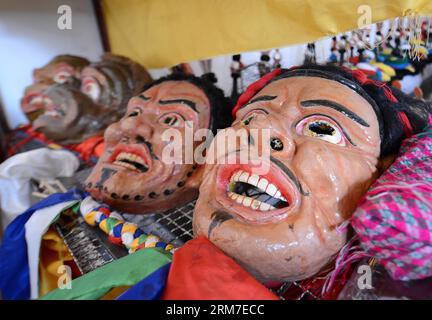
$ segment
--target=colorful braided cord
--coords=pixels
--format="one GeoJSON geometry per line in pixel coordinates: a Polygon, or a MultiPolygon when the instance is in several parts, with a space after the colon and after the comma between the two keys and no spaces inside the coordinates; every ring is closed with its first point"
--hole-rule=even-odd
{"type": "Polygon", "coordinates": [[[144,248],[160,248],[169,252],[173,253],[175,249],[173,245],[162,241],[159,237],[151,234],[147,234],[143,231],[135,224],[126,222],[118,212],[112,210],[106,205],[102,205],[89,196],[81,202],[80,211],[86,222],[91,226],[98,227],[109,236],[109,240],[113,243],[119,245],[124,245],[128,250],[131,253],[144,248]]]}

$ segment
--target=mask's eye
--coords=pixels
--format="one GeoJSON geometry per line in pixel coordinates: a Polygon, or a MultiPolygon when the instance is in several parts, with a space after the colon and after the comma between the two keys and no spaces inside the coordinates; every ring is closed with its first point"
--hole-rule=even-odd
{"type": "Polygon", "coordinates": [[[179,114],[175,113],[169,113],[162,115],[159,119],[159,123],[160,123],[166,126],[175,127],[180,127],[184,125],[184,120],[179,114]]]}
{"type": "Polygon", "coordinates": [[[96,102],[100,98],[101,92],[101,88],[97,80],[91,77],[92,78],[87,78],[83,79],[81,89],[82,92],[88,96],[94,101],[96,102]]]}
{"type": "Polygon", "coordinates": [[[54,75],[53,79],[56,83],[60,83],[61,84],[67,82],[68,79],[73,76],[68,72],[66,71],[59,71],[54,75]]]}
{"type": "Polygon", "coordinates": [[[328,119],[324,119],[323,117],[313,117],[313,116],[302,120],[297,126],[297,133],[301,134],[306,136],[315,137],[328,142],[339,145],[345,145],[344,135],[341,129],[332,121],[328,119]]]}
{"type": "Polygon", "coordinates": [[[242,124],[245,125],[249,125],[254,118],[258,115],[262,114],[266,115],[267,114],[264,110],[258,109],[257,110],[253,110],[246,114],[241,121],[242,124]]]}
{"type": "Polygon", "coordinates": [[[243,120],[242,121],[243,124],[245,125],[249,125],[249,124],[254,117],[254,115],[251,115],[249,116],[243,120]]]}
{"type": "Polygon", "coordinates": [[[134,109],[129,113],[125,116],[128,117],[134,117],[138,116],[142,113],[141,109],[137,108],[135,109],[134,109]]]}

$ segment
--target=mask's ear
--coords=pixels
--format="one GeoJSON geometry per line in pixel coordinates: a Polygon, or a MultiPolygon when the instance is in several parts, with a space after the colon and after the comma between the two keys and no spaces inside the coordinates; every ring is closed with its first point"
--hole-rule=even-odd
{"type": "Polygon", "coordinates": [[[395,161],[396,157],[396,155],[390,154],[392,155],[388,155],[380,159],[377,167],[379,174],[380,174],[387,170],[391,164],[395,161]]]}
{"type": "Polygon", "coordinates": [[[195,170],[193,175],[188,179],[186,184],[189,188],[198,189],[199,189],[200,185],[202,181],[204,170],[204,165],[199,165],[195,170]]]}

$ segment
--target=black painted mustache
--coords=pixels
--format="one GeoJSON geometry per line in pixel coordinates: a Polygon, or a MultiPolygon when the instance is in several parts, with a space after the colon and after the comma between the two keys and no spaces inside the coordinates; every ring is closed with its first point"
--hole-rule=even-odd
{"type": "Polygon", "coordinates": [[[271,156],[270,155],[270,160],[284,172],[291,180],[294,184],[298,191],[304,196],[309,196],[309,193],[304,191],[304,190],[300,182],[291,170],[287,167],[279,160],[271,156]]]}

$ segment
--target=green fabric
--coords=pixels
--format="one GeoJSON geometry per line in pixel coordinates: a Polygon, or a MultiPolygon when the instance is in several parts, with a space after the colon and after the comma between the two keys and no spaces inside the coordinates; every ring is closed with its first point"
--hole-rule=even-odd
{"type": "Polygon", "coordinates": [[[72,289],[57,289],[40,298],[42,300],[71,300],[75,299],[90,300],[96,300],[103,296],[113,288],[121,286],[132,286],[166,264],[171,262],[172,254],[160,249],[154,248],[146,248],[112,262],[72,281],[72,289]]]}

